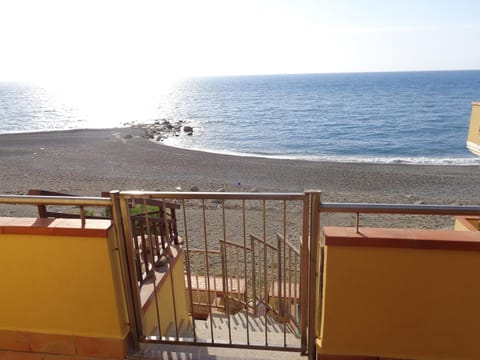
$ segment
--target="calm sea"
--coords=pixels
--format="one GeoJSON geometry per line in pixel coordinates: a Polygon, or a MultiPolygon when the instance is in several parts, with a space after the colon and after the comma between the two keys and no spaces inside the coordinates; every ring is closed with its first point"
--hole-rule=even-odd
{"type": "Polygon", "coordinates": [[[480,71],[448,71],[444,72],[422,72],[284,75],[195,78],[177,82],[166,91],[138,96],[141,89],[131,101],[99,94],[92,100],[82,101],[82,94],[68,97],[42,87],[15,83],[0,83],[0,133],[118,126],[130,121],[149,122],[159,119],[183,120],[194,128],[194,136],[183,135],[164,140],[169,145],[222,153],[316,160],[395,163],[455,164],[460,165],[480,163],[478,158],[470,154],[465,146],[472,101],[480,101],[480,71]]]}

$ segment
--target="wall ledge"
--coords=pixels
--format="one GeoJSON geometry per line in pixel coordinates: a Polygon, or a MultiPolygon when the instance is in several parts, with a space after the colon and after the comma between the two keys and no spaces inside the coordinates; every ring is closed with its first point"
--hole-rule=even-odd
{"type": "Polygon", "coordinates": [[[0,330],[0,359],[36,359],[41,360],[46,358],[59,359],[74,359],[78,358],[99,359],[125,359],[129,353],[133,350],[131,335],[130,333],[121,338],[108,338],[92,337],[69,335],[49,334],[19,331],[4,330],[0,330]]]}
{"type": "Polygon", "coordinates": [[[83,227],[80,219],[52,218],[29,218],[7,217],[0,217],[0,234],[39,235],[69,236],[88,237],[106,237],[109,229],[113,226],[111,220],[87,219],[83,227]]]}
{"type": "Polygon", "coordinates": [[[355,246],[391,248],[433,249],[444,250],[475,251],[480,251],[480,232],[444,230],[405,229],[379,228],[372,228],[360,227],[358,234],[355,227],[324,227],[323,231],[325,238],[325,245],[330,246],[355,246]]]}

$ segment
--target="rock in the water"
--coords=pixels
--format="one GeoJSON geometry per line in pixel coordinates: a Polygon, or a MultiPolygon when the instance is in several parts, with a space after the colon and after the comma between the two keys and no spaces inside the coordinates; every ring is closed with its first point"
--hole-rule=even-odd
{"type": "Polygon", "coordinates": [[[192,186],[190,189],[191,192],[198,192],[199,190],[200,189],[196,186],[192,186]]]}
{"type": "Polygon", "coordinates": [[[183,131],[189,133],[193,133],[193,128],[190,126],[184,126],[183,129],[183,131]]]}

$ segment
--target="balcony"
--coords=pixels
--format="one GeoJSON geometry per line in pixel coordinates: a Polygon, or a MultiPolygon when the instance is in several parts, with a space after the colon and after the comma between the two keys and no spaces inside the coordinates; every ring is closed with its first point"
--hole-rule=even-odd
{"type": "Polygon", "coordinates": [[[112,192],[109,197],[87,198],[60,195],[0,196],[0,203],[39,206],[39,218],[0,218],[1,278],[4,295],[1,308],[10,309],[0,320],[0,356],[66,356],[72,358],[156,358],[174,353],[231,356],[236,348],[242,349],[239,356],[258,350],[266,358],[270,352],[277,358],[305,355],[322,359],[480,359],[480,348],[476,339],[480,322],[477,306],[480,296],[474,278],[480,264],[479,208],[470,206],[401,205],[395,204],[342,204],[321,202],[318,192],[286,194],[112,192]],[[378,228],[362,225],[367,214],[395,214],[456,216],[455,230],[378,228]],[[353,227],[326,226],[320,222],[326,213],[352,213],[357,218],[353,227]],[[110,219],[91,219],[88,207],[110,208],[110,219]],[[47,210],[51,206],[78,207],[77,213],[61,219],[61,212],[47,210]]]}

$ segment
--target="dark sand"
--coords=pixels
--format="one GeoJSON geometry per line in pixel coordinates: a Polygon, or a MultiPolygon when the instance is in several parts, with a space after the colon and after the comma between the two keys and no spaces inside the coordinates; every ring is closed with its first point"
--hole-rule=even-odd
{"type": "MultiPolygon", "coordinates": [[[[42,189],[81,195],[96,196],[102,191],[118,190],[150,190],[175,191],[178,186],[188,192],[194,185],[201,191],[220,191],[300,192],[306,189],[323,190],[322,199],[327,201],[389,203],[462,204],[476,205],[480,204],[479,180],[480,168],[473,166],[440,166],[357,164],[270,159],[221,155],[168,147],[145,139],[142,130],[127,128],[120,129],[84,130],[0,135],[0,194],[24,194],[30,189],[42,189]]],[[[10,206],[0,205],[0,215],[22,214],[10,206]]]]}

